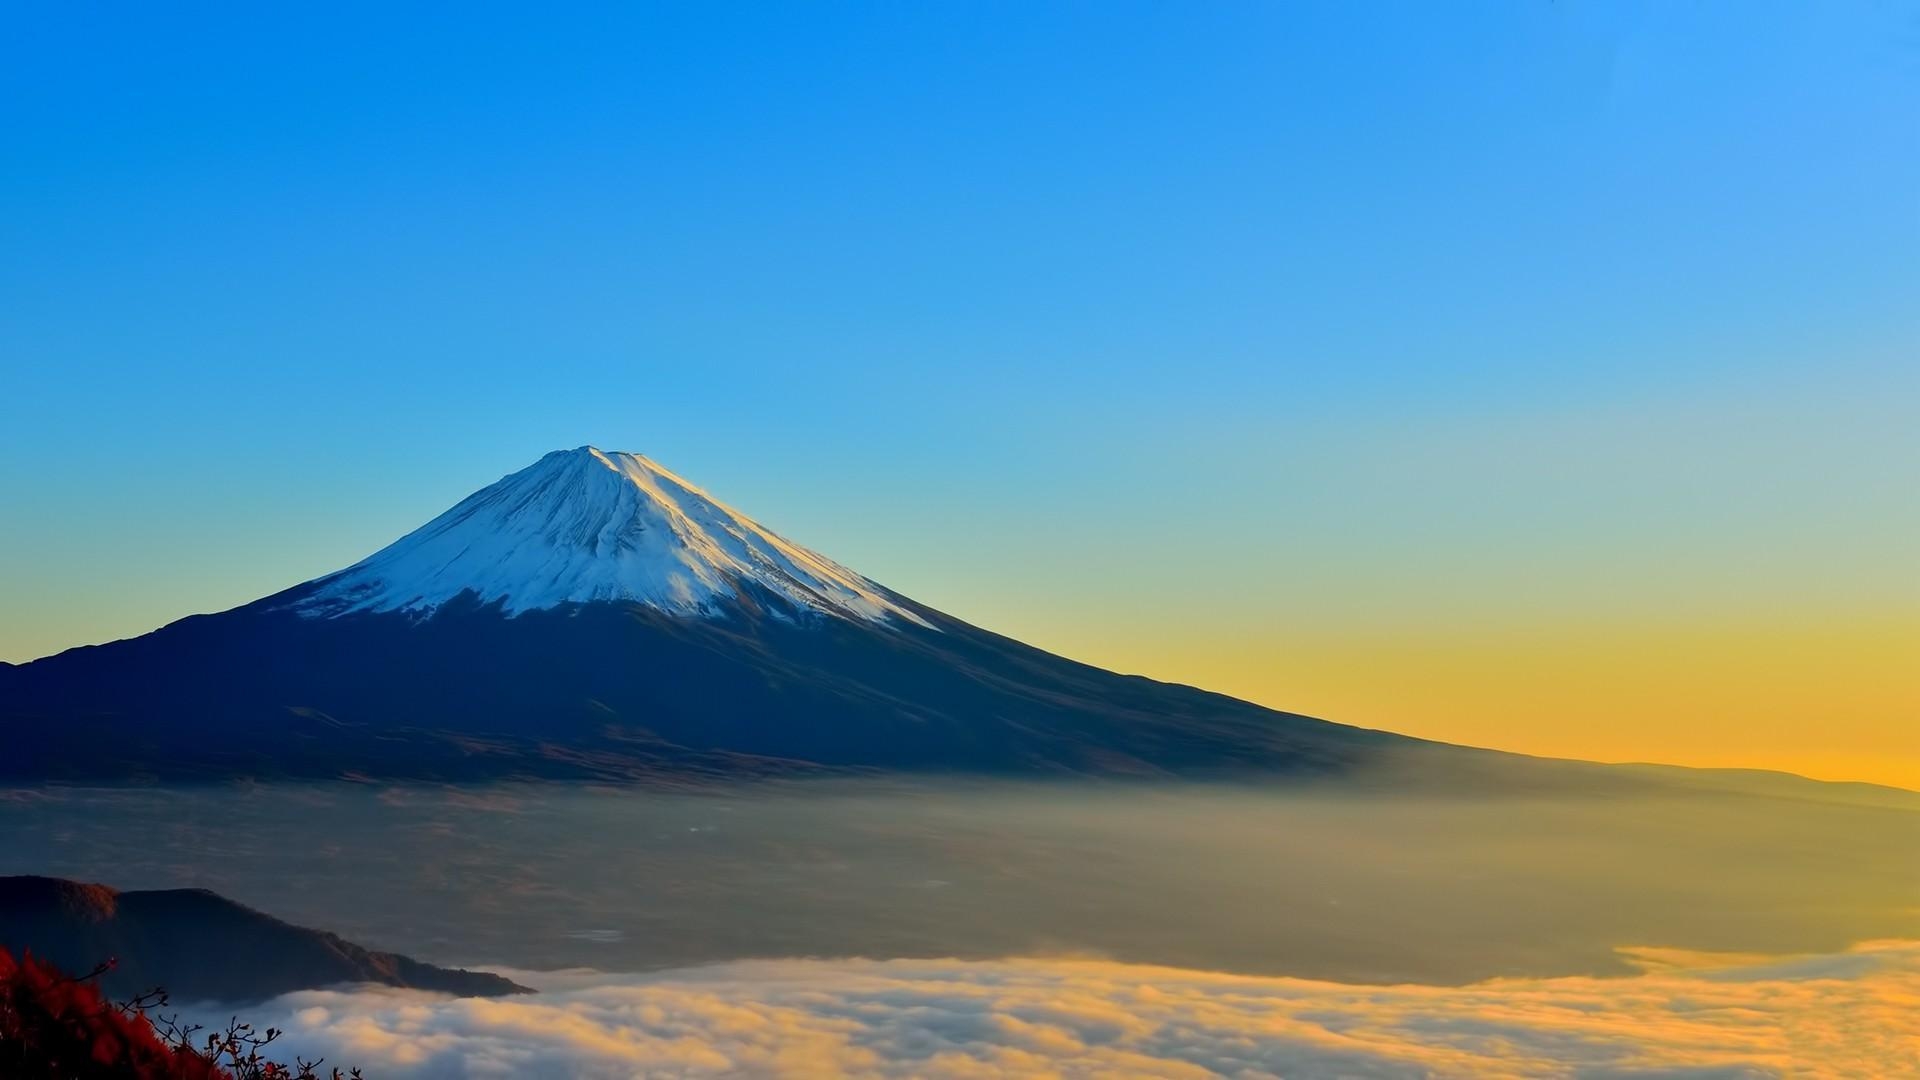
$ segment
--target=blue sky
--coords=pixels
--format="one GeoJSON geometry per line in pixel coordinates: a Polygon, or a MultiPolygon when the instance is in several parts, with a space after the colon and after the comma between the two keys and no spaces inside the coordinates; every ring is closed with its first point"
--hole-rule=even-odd
{"type": "MultiPolygon", "coordinates": [[[[1281,654],[1308,627],[1354,641],[1656,619],[1711,625],[1905,618],[1915,610],[1916,348],[1920,316],[1920,7],[1912,4],[1071,4],[502,6],[36,6],[9,11],[0,67],[0,657],[16,661],[240,602],[348,563],[545,450],[587,443],[648,453],[784,532],[936,606],[1086,658],[1174,677],[1233,677],[1165,660],[1215,631],[1281,654]]],[[[1224,687],[1266,699],[1313,695],[1311,671],[1288,671],[1224,687]]]]}

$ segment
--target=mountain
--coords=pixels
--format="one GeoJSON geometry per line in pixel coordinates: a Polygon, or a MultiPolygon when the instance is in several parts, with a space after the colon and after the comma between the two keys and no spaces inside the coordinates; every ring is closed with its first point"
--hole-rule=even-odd
{"type": "Polygon", "coordinates": [[[79,975],[112,958],[116,966],[102,977],[102,989],[112,997],[125,997],[163,986],[176,1001],[215,1000],[229,1002],[262,1000],[282,993],[346,983],[373,983],[446,992],[461,996],[493,996],[529,992],[526,988],[491,973],[441,968],[391,953],[371,951],[329,933],[291,925],[202,889],[119,892],[107,886],[39,876],[0,877],[0,945],[19,955],[29,950],[68,972],[79,975]]]}
{"type": "Polygon", "coordinates": [[[359,612],[401,612],[423,617],[466,595],[509,616],[573,603],[635,603],[678,615],[723,616],[750,588],[776,601],[773,610],[808,616],[826,615],[927,624],[878,585],[806,549],[786,541],[643,456],[584,448],[553,453],[463,501],[425,526],[362,562],[316,583],[282,606],[324,618],[359,612]]]}
{"type": "Polygon", "coordinates": [[[552,453],[477,493],[356,565],[224,613],[186,618],[146,635],[0,669],[0,778],[81,779],[370,776],[433,779],[556,777],[657,781],[866,770],[1162,777],[1346,773],[1421,746],[1483,764],[1495,757],[1276,711],[1202,690],[1108,672],[993,634],[918,603],[777,535],[643,456],[584,447],[552,453]]]}

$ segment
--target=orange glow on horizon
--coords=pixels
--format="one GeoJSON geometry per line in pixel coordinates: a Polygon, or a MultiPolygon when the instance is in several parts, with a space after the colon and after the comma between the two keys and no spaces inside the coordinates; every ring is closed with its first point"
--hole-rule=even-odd
{"type": "Polygon", "coordinates": [[[1328,719],[1445,741],[1541,755],[1607,761],[1782,770],[1821,779],[1864,781],[1920,790],[1920,620],[1899,615],[1809,619],[1796,628],[1726,625],[1462,628],[1456,632],[1364,632],[1311,628],[1294,632],[1200,626],[1151,640],[1112,633],[1050,636],[1072,656],[1328,719]]]}

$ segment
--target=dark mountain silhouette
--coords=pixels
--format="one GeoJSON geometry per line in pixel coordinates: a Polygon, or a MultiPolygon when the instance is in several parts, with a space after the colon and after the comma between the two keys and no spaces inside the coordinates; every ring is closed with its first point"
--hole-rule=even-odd
{"type": "Polygon", "coordinates": [[[144,636],[0,669],[0,777],[14,780],[357,776],[451,780],[523,777],[673,780],[859,770],[1148,777],[1345,776],[1417,755],[1417,775],[1506,776],[1517,759],[1349,727],[1070,661],[936,612],[782,538],[644,458],[583,448],[555,453],[481,491],[361,564],[225,613],[187,618],[144,636]]]}
{"type": "Polygon", "coordinates": [[[1155,776],[1264,772],[1336,773],[1364,763],[1379,750],[1413,741],[1273,711],[1231,698],[1080,665],[918,608],[935,629],[826,620],[800,625],[749,602],[722,617],[692,619],[629,603],[579,604],[507,618],[495,610],[456,603],[419,622],[394,614],[360,614],[319,621],[263,605],[183,621],[141,638],[64,654],[0,675],[9,752],[0,757],[0,775],[22,778],[333,776],[345,774],[446,779],[512,776],[631,778],[665,775],[783,775],[837,768],[1155,776]]]}
{"type": "Polygon", "coordinates": [[[147,635],[0,670],[0,777],[86,779],[276,776],[696,778],[866,769],[1147,776],[1342,772],[1416,741],[1288,714],[1202,691],[1104,671],[1009,640],[922,606],[778,536],[644,458],[583,448],[553,454],[489,487],[357,566],[231,611],[185,619],[147,635]]]}
{"type": "Polygon", "coordinates": [[[498,996],[527,990],[495,974],[441,968],[392,953],[372,951],[325,932],[292,925],[201,889],[120,892],[106,886],[38,876],[0,877],[0,945],[19,955],[30,952],[69,972],[85,972],[111,958],[117,965],[103,977],[102,989],[120,998],[162,986],[178,1001],[209,1000],[232,1002],[260,1000],[283,993],[338,984],[369,982],[470,996],[498,996]]]}

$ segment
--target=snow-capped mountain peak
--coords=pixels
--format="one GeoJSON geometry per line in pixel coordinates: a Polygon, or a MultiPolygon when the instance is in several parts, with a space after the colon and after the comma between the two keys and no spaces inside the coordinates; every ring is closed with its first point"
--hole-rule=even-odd
{"type": "Polygon", "coordinates": [[[293,605],[300,613],[323,618],[355,612],[400,611],[424,616],[465,592],[512,615],[573,602],[624,601],[689,615],[716,615],[751,585],[790,603],[796,610],[881,622],[896,619],[927,625],[877,584],[768,530],[645,456],[585,446],[553,453],[477,492],[422,527],[353,566],[317,581],[293,605]]]}

